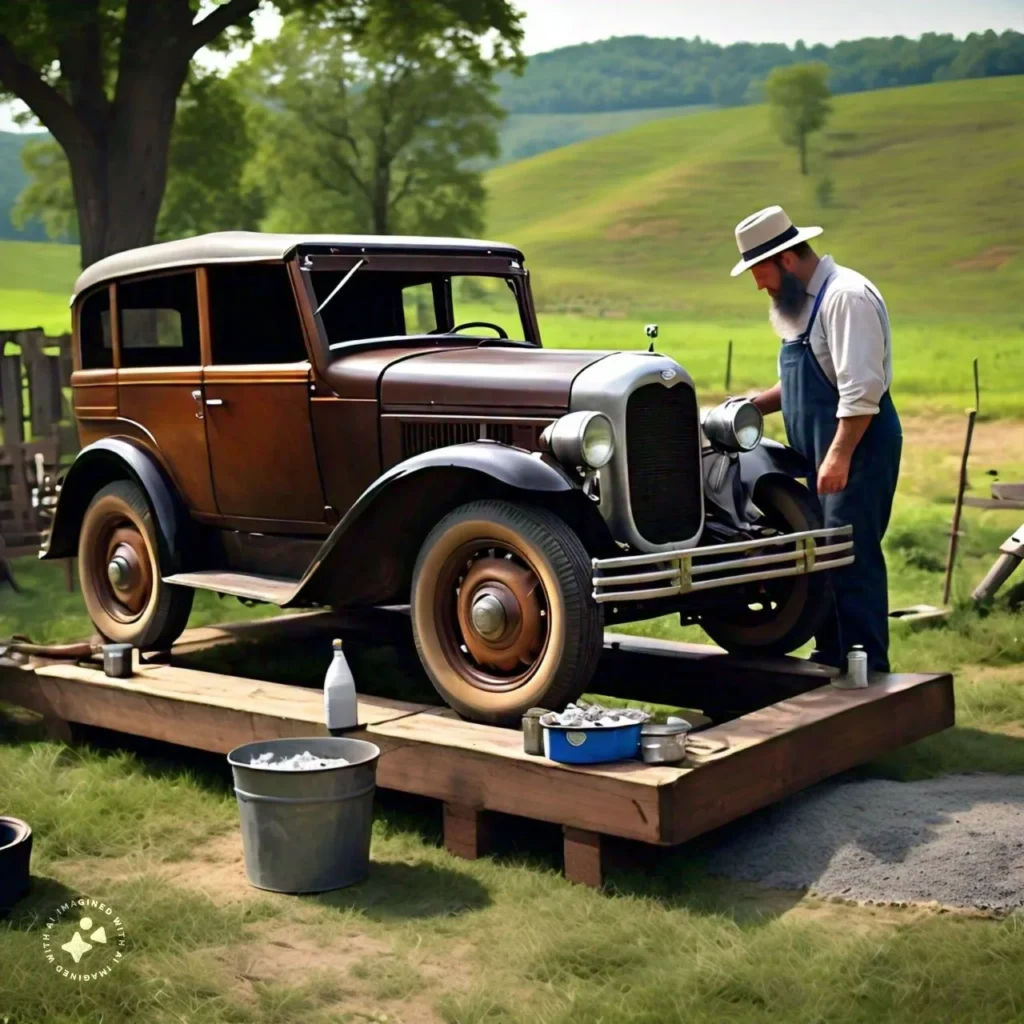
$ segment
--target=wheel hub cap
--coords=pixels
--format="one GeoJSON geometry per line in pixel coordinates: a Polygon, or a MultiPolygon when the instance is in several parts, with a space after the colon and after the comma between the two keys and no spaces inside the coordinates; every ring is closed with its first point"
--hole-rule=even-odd
{"type": "Polygon", "coordinates": [[[130,586],[130,579],[131,571],[129,563],[125,557],[118,555],[113,558],[109,563],[107,569],[108,578],[113,586],[119,590],[127,590],[130,586]]]}
{"type": "Polygon", "coordinates": [[[494,593],[484,592],[475,599],[472,608],[471,619],[473,627],[480,635],[489,640],[495,640],[501,637],[506,628],[507,620],[505,609],[500,599],[494,593]]]}

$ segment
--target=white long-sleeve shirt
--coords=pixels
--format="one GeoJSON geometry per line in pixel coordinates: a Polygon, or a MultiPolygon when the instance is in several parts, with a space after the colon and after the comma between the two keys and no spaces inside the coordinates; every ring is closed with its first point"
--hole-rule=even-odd
{"type": "Polygon", "coordinates": [[[886,306],[877,288],[862,274],[837,264],[830,255],[824,255],[821,259],[807,287],[808,298],[803,311],[794,321],[800,334],[805,330],[816,296],[828,276],[832,275],[809,339],[811,349],[826,376],[837,388],[839,395],[837,418],[877,414],[882,396],[891,385],[893,375],[890,325],[886,306]]]}

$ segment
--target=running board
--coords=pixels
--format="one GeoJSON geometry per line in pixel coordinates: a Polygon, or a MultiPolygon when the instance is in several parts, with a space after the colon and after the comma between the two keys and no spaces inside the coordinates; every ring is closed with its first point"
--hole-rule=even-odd
{"type": "Polygon", "coordinates": [[[162,578],[166,583],[217,592],[221,594],[260,601],[283,606],[295,596],[299,586],[299,579],[216,570],[194,572],[180,573],[162,578]]]}

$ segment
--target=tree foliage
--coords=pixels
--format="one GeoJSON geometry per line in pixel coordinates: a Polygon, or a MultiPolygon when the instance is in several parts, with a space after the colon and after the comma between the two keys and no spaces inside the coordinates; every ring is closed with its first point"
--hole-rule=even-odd
{"type": "MultiPolygon", "coordinates": [[[[70,167],[84,266],[111,252],[152,241],[166,185],[171,134],[178,103],[195,53],[204,47],[227,48],[252,35],[251,17],[262,0],[5,0],[0,6],[0,90],[21,99],[47,128],[64,151],[70,167]]],[[[452,45],[464,49],[486,37],[496,58],[519,57],[521,42],[520,14],[505,0],[330,0],[272,0],[281,13],[316,11],[351,39],[377,25],[412,35],[428,32],[435,21],[446,17],[454,27],[449,35],[452,45]]]]}
{"type": "MultiPolygon", "coordinates": [[[[192,78],[181,96],[171,141],[168,182],[154,237],[161,241],[209,231],[225,229],[256,229],[264,209],[260,192],[244,181],[245,167],[256,149],[247,127],[245,103],[237,82],[212,75],[192,78]]],[[[78,240],[78,224],[69,164],[60,146],[50,138],[28,141],[22,149],[22,162],[30,180],[12,209],[12,220],[19,228],[34,217],[40,218],[50,238],[78,240]]]]}
{"type": "Polygon", "coordinates": [[[760,85],[775,68],[821,60],[830,68],[830,88],[837,94],[963,78],[1024,74],[1024,35],[1010,30],[1000,34],[990,31],[959,40],[953,36],[927,33],[917,40],[901,37],[861,39],[830,46],[738,43],[726,47],[702,40],[625,37],[569,47],[531,57],[526,73],[519,79],[503,78],[502,104],[512,113],[576,113],[708,104],[727,106],[761,102],[760,85]]]}
{"type": "Polygon", "coordinates": [[[783,142],[799,150],[801,174],[807,175],[807,137],[823,127],[831,110],[827,66],[820,62],[777,69],[771,73],[765,86],[765,96],[771,108],[773,120],[783,142]]]}
{"type": "Polygon", "coordinates": [[[249,176],[260,183],[270,205],[266,227],[287,230],[328,230],[383,233],[471,234],[480,232],[485,195],[481,172],[472,162],[499,155],[497,127],[504,113],[495,101],[494,71],[518,61],[514,54],[482,58],[479,46],[446,11],[425,6],[414,20],[370,16],[356,31],[299,17],[287,19],[278,38],[258,47],[242,75],[259,101],[252,115],[261,146],[249,176]]]}

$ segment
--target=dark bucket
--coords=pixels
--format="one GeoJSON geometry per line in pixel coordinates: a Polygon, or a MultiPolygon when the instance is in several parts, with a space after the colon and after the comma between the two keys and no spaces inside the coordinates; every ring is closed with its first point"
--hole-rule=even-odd
{"type": "Polygon", "coordinates": [[[243,847],[247,877],[254,887],[284,893],[309,893],[329,891],[358,883],[367,878],[377,763],[381,750],[369,741],[340,737],[313,737],[257,741],[240,746],[229,753],[240,814],[243,847]],[[319,758],[345,758],[350,764],[331,768],[289,771],[250,765],[250,759],[264,753],[273,753],[275,762],[306,751],[319,758]]]}
{"type": "Polygon", "coordinates": [[[5,916],[27,894],[30,884],[30,864],[32,845],[32,832],[27,823],[17,818],[0,816],[0,916],[5,916]]]}

